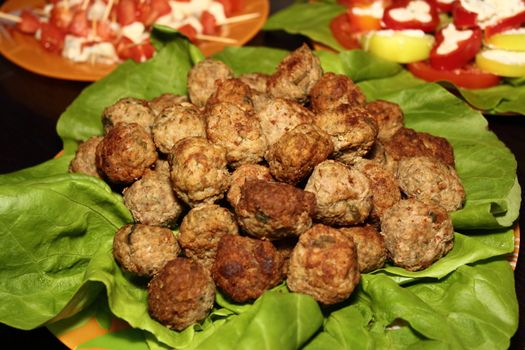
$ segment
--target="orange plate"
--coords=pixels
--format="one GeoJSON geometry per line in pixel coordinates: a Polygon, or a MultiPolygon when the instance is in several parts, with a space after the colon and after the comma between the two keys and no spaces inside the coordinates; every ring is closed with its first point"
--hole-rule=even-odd
{"type": "MultiPolygon", "coordinates": [[[[0,53],[12,62],[29,71],[48,77],[80,81],[95,81],[103,77],[113,70],[117,65],[92,64],[88,63],[76,63],[61,57],[60,55],[51,53],[45,50],[33,36],[21,33],[15,30],[8,31],[4,29],[0,34],[0,53]],[[9,37],[3,35],[10,32],[9,37]]],[[[260,17],[240,22],[222,26],[222,35],[235,40],[239,46],[250,40],[260,29],[266,20],[269,12],[269,0],[251,0],[246,2],[245,8],[238,15],[250,13],[259,13],[260,17]]],[[[0,7],[0,11],[7,13],[24,8],[43,7],[45,0],[8,0],[0,7]]],[[[226,45],[221,43],[213,42],[202,42],[198,46],[206,56],[210,55],[223,49],[226,45]]]]}

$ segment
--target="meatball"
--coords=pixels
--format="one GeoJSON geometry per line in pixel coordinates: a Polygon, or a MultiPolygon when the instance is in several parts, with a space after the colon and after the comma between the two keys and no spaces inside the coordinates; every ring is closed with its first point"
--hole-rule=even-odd
{"type": "Polygon", "coordinates": [[[256,114],[261,126],[263,132],[266,137],[269,146],[276,142],[284,133],[292,129],[298,125],[313,122],[314,114],[309,110],[295,102],[278,98],[273,99],[268,99],[265,104],[256,114]]]}
{"type": "Polygon", "coordinates": [[[345,227],[340,229],[341,232],[352,239],[357,249],[357,254],[359,269],[361,273],[371,272],[384,266],[387,256],[387,252],[385,247],[384,238],[379,233],[375,227],[371,225],[364,225],[366,226],[345,227]]]}
{"type": "Polygon", "coordinates": [[[208,98],[216,91],[216,81],[220,81],[232,78],[234,76],[232,71],[224,62],[209,58],[199,62],[194,66],[192,68],[188,74],[188,93],[191,102],[200,107],[204,107],[208,98]]]}
{"type": "Polygon", "coordinates": [[[351,105],[364,106],[366,102],[366,97],[358,86],[348,77],[341,74],[325,73],[317,82],[313,87],[310,93],[310,101],[312,108],[316,113],[327,110],[334,109],[342,105],[351,105]]]}
{"type": "MultiPolygon", "coordinates": [[[[128,187],[123,192],[123,199],[126,206],[131,212],[135,221],[143,224],[163,226],[173,226],[177,221],[183,210],[183,206],[181,202],[175,195],[172,189],[169,174],[169,170],[161,169],[151,170],[147,169],[142,178],[138,180],[128,187]]],[[[167,165],[167,161],[163,161],[167,165]]]]}
{"type": "Polygon", "coordinates": [[[381,222],[381,233],[384,237],[386,249],[394,264],[410,271],[415,271],[425,269],[450,251],[453,246],[454,235],[452,221],[446,210],[442,206],[429,202],[423,202],[416,199],[407,199],[400,201],[386,211],[381,222]]]}
{"type": "Polygon", "coordinates": [[[73,173],[81,173],[97,177],[100,177],[96,164],[96,148],[103,138],[102,136],[92,136],[87,140],[79,144],[74,157],[71,161],[69,167],[69,171],[73,173]]]}
{"type": "Polygon", "coordinates": [[[410,198],[415,198],[425,201],[432,201],[442,206],[449,212],[462,208],[465,198],[465,192],[462,184],[454,168],[443,163],[433,158],[427,157],[412,157],[410,158],[404,158],[399,161],[397,175],[401,190],[410,198]]]}
{"type": "Polygon", "coordinates": [[[118,229],[114,237],[113,244],[113,254],[115,259],[124,270],[140,276],[152,276],[162,269],[167,262],[177,257],[180,253],[180,249],[175,236],[170,229],[161,227],[141,224],[128,224],[118,229]]]}
{"type": "Polygon", "coordinates": [[[238,228],[233,214],[227,209],[214,204],[210,204],[191,209],[182,221],[179,230],[179,242],[186,256],[195,260],[202,264],[206,268],[211,269],[215,258],[218,242],[223,235],[229,234],[234,235],[238,234],[238,228]]]}
{"type": "Polygon", "coordinates": [[[149,106],[148,101],[141,99],[130,97],[119,99],[116,103],[105,108],[102,114],[102,122],[105,132],[108,133],[110,129],[119,123],[136,123],[143,127],[148,133],[155,119],[155,115],[149,106]]]}
{"type": "Polygon", "coordinates": [[[245,111],[252,112],[254,108],[252,100],[252,91],[250,87],[239,79],[226,79],[228,80],[218,81],[216,85],[216,90],[208,99],[206,105],[207,109],[211,105],[223,102],[227,102],[235,105],[245,111]]]}
{"type": "Polygon", "coordinates": [[[291,255],[287,284],[291,291],[310,295],[319,302],[326,305],[336,304],[345,300],[349,297],[359,282],[360,278],[356,247],[352,240],[338,230],[334,228],[320,224],[316,224],[301,236],[291,255]]]}
{"type": "Polygon", "coordinates": [[[231,177],[231,185],[227,193],[227,198],[228,202],[233,206],[231,207],[236,207],[240,199],[241,195],[241,188],[247,179],[255,179],[271,181],[274,180],[270,172],[269,168],[258,164],[245,164],[235,169],[231,177]]]}
{"type": "Polygon", "coordinates": [[[157,117],[165,108],[170,107],[183,103],[188,102],[188,99],[186,95],[179,95],[171,93],[165,93],[156,97],[148,102],[149,106],[157,117]]]}
{"type": "Polygon", "coordinates": [[[97,167],[107,178],[111,182],[118,184],[128,184],[140,178],[148,168],[152,166],[156,161],[158,157],[155,145],[149,133],[141,126],[135,123],[119,123],[113,127],[98,145],[96,152],[96,161],[97,167]]]}
{"type": "Polygon", "coordinates": [[[193,136],[200,137],[206,137],[206,126],[205,119],[197,107],[189,103],[181,103],[183,104],[174,105],[166,108],[160,113],[152,127],[152,133],[154,141],[157,147],[161,152],[166,154],[170,152],[175,143],[184,138],[193,136]]]}
{"type": "Polygon", "coordinates": [[[249,86],[252,90],[258,93],[267,93],[267,82],[269,78],[269,75],[261,73],[247,73],[239,76],[238,79],[249,86]]]}
{"type": "Polygon", "coordinates": [[[275,73],[270,76],[267,82],[267,90],[273,96],[302,102],[306,101],[311,89],[323,74],[319,58],[315,56],[309,47],[305,43],[303,45],[286,56],[279,64],[275,73]]]}
{"type": "Polygon", "coordinates": [[[427,133],[423,132],[418,132],[418,136],[421,140],[431,156],[452,167],[455,167],[455,160],[453,148],[446,138],[441,137],[427,133]]]}
{"type": "Polygon", "coordinates": [[[354,169],[350,169],[343,164],[332,160],[326,160],[315,167],[305,187],[305,191],[315,194],[316,200],[316,204],[315,219],[328,225],[352,225],[362,223],[368,216],[372,207],[372,194],[369,181],[365,175],[359,171],[354,169]]]}
{"type": "Polygon", "coordinates": [[[301,124],[287,132],[276,142],[270,147],[265,157],[269,165],[270,171],[275,178],[280,181],[292,184],[296,184],[300,181],[309,176],[315,166],[329,157],[333,151],[333,144],[329,135],[325,132],[312,124],[301,124]]]}
{"type": "Polygon", "coordinates": [[[207,111],[206,121],[206,131],[209,141],[225,148],[228,164],[234,167],[249,163],[258,163],[263,160],[263,156],[267,149],[267,143],[266,138],[262,132],[259,122],[253,115],[248,113],[237,105],[230,103],[224,102],[211,105],[207,111]]]}
{"type": "Polygon", "coordinates": [[[403,112],[398,104],[384,100],[377,100],[367,104],[366,108],[370,114],[375,120],[377,122],[379,131],[377,136],[381,140],[386,140],[393,136],[398,130],[404,126],[404,116],[403,112]]]}
{"type": "Polygon", "coordinates": [[[398,183],[394,174],[379,163],[366,159],[362,159],[355,164],[354,168],[364,174],[368,178],[372,195],[372,208],[370,212],[370,216],[373,221],[378,222],[386,209],[387,209],[396,203],[401,199],[401,194],[398,183]]]}
{"type": "Polygon", "coordinates": [[[314,121],[317,126],[329,134],[332,139],[334,146],[334,156],[337,160],[350,165],[360,158],[366,155],[373,145],[376,139],[378,131],[377,124],[364,107],[345,105],[341,105],[335,109],[324,111],[317,114],[314,121]]]}
{"type": "Polygon", "coordinates": [[[312,193],[306,192],[293,186],[284,183],[270,182],[262,180],[247,180],[241,189],[241,197],[235,209],[240,226],[249,234],[258,238],[273,240],[285,238],[299,235],[311,227],[315,206],[315,197],[312,193]]]}
{"type": "Polygon", "coordinates": [[[289,266],[291,255],[296,244],[298,240],[298,237],[293,237],[287,238],[281,240],[271,241],[277,250],[278,254],[280,254],[283,261],[282,272],[284,276],[287,276],[289,271],[289,266]]]}
{"type": "Polygon", "coordinates": [[[229,187],[230,183],[230,175],[227,168],[226,151],[222,146],[212,144],[204,138],[198,137],[190,137],[181,140],[176,143],[168,157],[171,167],[171,179],[173,188],[177,195],[185,202],[192,207],[207,203],[212,203],[222,198],[229,187]]]}
{"type": "Polygon", "coordinates": [[[271,242],[242,236],[224,235],[220,240],[218,245],[216,257],[212,270],[212,275],[215,282],[220,289],[235,302],[245,302],[253,300],[259,297],[267,290],[277,285],[283,280],[282,267],[283,262],[281,257],[271,242]]]}
{"type": "Polygon", "coordinates": [[[148,310],[150,315],[161,323],[178,331],[182,331],[189,326],[206,318],[213,307],[215,299],[215,286],[213,280],[209,271],[198,263],[187,258],[179,257],[168,262],[164,268],[156,275],[152,279],[148,285],[148,310]]]}

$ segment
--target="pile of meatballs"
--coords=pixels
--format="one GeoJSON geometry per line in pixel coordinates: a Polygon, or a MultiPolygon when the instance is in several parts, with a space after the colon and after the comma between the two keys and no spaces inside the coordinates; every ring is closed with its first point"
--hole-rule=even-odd
{"type": "Polygon", "coordinates": [[[454,242],[453,227],[449,213],[464,206],[465,192],[455,169],[453,149],[446,139],[405,127],[403,112],[397,104],[385,100],[368,101],[358,86],[347,76],[323,72],[319,59],[304,45],[285,56],[272,75],[255,73],[236,76],[229,67],[220,61],[209,58],[196,64],[188,74],[188,97],[166,93],[151,100],[124,98],[105,108],[102,117],[104,136],[95,136],[80,144],[69,170],[100,177],[121,193],[135,220],[116,231],[113,247],[114,258],[125,272],[148,277],[148,309],[151,316],[166,326],[179,331],[205,318],[213,307],[217,288],[234,303],[250,302],[285,280],[290,291],[310,295],[322,305],[336,304],[348,299],[360,280],[360,275],[383,267],[386,261],[411,271],[423,270],[451,250],[454,242]]]}

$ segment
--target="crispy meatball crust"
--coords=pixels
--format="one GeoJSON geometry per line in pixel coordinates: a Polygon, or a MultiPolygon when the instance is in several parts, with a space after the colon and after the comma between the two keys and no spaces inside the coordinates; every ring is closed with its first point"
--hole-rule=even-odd
{"type": "Polygon", "coordinates": [[[269,75],[261,73],[245,73],[247,74],[242,74],[238,77],[242,82],[246,84],[254,91],[258,93],[267,93],[267,80],[269,79],[269,75]]]}
{"type": "Polygon", "coordinates": [[[148,285],[148,311],[152,317],[168,327],[176,330],[181,331],[189,326],[202,320],[207,317],[214,304],[215,296],[215,286],[209,271],[198,263],[190,259],[179,257],[168,262],[164,268],[156,275],[152,279],[148,285]]]}
{"type": "Polygon", "coordinates": [[[173,188],[177,195],[185,202],[192,207],[208,203],[212,203],[222,198],[229,187],[230,183],[230,175],[227,168],[226,151],[223,147],[211,143],[204,138],[198,137],[190,137],[183,139],[176,143],[168,157],[171,168],[171,179],[173,188]]]}
{"type": "Polygon", "coordinates": [[[402,191],[410,198],[415,198],[425,201],[432,201],[442,206],[449,212],[462,208],[465,198],[465,192],[461,181],[454,168],[430,157],[412,157],[400,159],[398,166],[397,177],[402,191]]]}
{"type": "Polygon", "coordinates": [[[128,224],[118,229],[114,237],[113,244],[113,254],[115,259],[124,270],[140,276],[152,276],[158,272],[169,261],[177,257],[180,252],[180,248],[176,238],[170,229],[156,226],[137,224],[128,224]]]}
{"type": "Polygon", "coordinates": [[[309,110],[296,102],[279,98],[268,99],[265,104],[256,114],[261,126],[263,132],[268,142],[268,145],[271,145],[277,141],[284,133],[292,129],[298,125],[312,123],[314,119],[314,114],[309,110]]]}
{"type": "Polygon", "coordinates": [[[245,111],[252,112],[254,108],[252,100],[252,91],[250,87],[239,79],[234,78],[216,82],[216,91],[207,99],[206,108],[217,103],[225,102],[233,104],[245,111]]]}
{"type": "Polygon", "coordinates": [[[426,268],[449,252],[453,248],[454,235],[452,221],[446,210],[439,205],[429,202],[423,202],[416,199],[407,199],[400,201],[386,211],[381,221],[381,233],[384,237],[386,249],[394,264],[410,271],[418,271],[426,268]]]}
{"type": "Polygon", "coordinates": [[[453,148],[446,138],[441,137],[427,133],[423,132],[418,132],[418,135],[429,152],[431,156],[450,166],[455,167],[455,160],[453,148]]]}
{"type": "Polygon", "coordinates": [[[310,93],[310,101],[312,108],[316,113],[327,110],[334,109],[344,104],[353,105],[364,106],[366,102],[366,97],[358,86],[348,77],[344,75],[331,73],[325,73],[317,82],[313,87],[310,93]]]}
{"type": "Polygon", "coordinates": [[[369,215],[372,205],[372,193],[369,181],[363,173],[354,169],[350,169],[343,164],[332,160],[326,160],[316,166],[305,187],[305,191],[315,194],[316,200],[316,204],[315,219],[328,225],[352,225],[362,223],[369,215]]]}
{"type": "Polygon", "coordinates": [[[104,127],[105,133],[108,133],[110,129],[119,123],[136,123],[140,125],[148,132],[149,132],[155,118],[155,114],[149,106],[148,101],[141,99],[130,97],[119,99],[116,103],[105,108],[102,114],[102,123],[104,127]]]}
{"type": "Polygon", "coordinates": [[[208,58],[199,62],[192,67],[188,74],[188,93],[191,102],[200,107],[204,107],[208,99],[216,90],[216,81],[220,81],[232,78],[234,75],[231,69],[224,63],[214,59],[208,58]]]}
{"type": "Polygon", "coordinates": [[[357,250],[358,263],[360,272],[363,273],[371,272],[383,267],[386,261],[387,255],[383,236],[379,234],[379,233],[375,227],[371,225],[364,225],[366,226],[345,227],[340,229],[341,232],[352,239],[356,246],[357,250]]]}
{"type": "Polygon", "coordinates": [[[142,177],[145,171],[153,165],[158,157],[155,145],[149,133],[141,126],[135,123],[119,123],[113,127],[98,145],[96,152],[96,161],[97,167],[107,178],[111,182],[118,184],[128,184],[142,177]]]}
{"type": "Polygon", "coordinates": [[[273,178],[270,172],[269,168],[262,165],[256,164],[245,164],[235,169],[236,170],[232,173],[231,180],[231,185],[227,193],[227,199],[232,207],[236,207],[240,199],[241,195],[241,188],[247,179],[257,179],[261,180],[272,181],[273,178]]]}
{"type": "Polygon", "coordinates": [[[315,116],[314,123],[331,136],[334,147],[334,157],[343,163],[351,165],[358,159],[366,155],[372,147],[376,139],[378,131],[377,124],[364,107],[346,105],[342,105],[334,109],[324,111],[319,113],[315,116]]]}
{"type": "Polygon", "coordinates": [[[286,56],[279,64],[275,73],[271,75],[267,82],[267,90],[272,96],[284,98],[301,102],[305,101],[315,83],[320,79],[323,74],[319,58],[315,56],[309,47],[305,43],[303,45],[286,56]]]}
{"type": "Polygon", "coordinates": [[[311,296],[321,303],[327,305],[335,304],[343,301],[349,297],[359,282],[360,278],[356,247],[352,240],[334,228],[320,224],[317,224],[300,236],[299,240],[292,253],[287,281],[289,289],[294,292],[303,293],[311,296]]]}
{"type": "Polygon", "coordinates": [[[180,233],[178,239],[185,255],[186,256],[195,260],[202,264],[202,265],[210,270],[214,262],[218,244],[221,237],[228,234],[234,235],[238,235],[238,228],[233,214],[227,209],[214,204],[210,204],[191,209],[183,219],[179,229],[180,233]]]}
{"type": "Polygon", "coordinates": [[[93,136],[81,143],[80,143],[76,151],[75,156],[71,161],[69,167],[69,172],[76,173],[81,173],[97,177],[100,177],[96,164],[96,148],[103,138],[102,136],[93,136]]]}
{"type": "Polygon", "coordinates": [[[315,206],[315,197],[312,193],[306,192],[289,184],[259,180],[247,180],[242,187],[241,192],[241,197],[235,209],[237,215],[237,219],[240,225],[246,232],[255,237],[263,239],[275,240],[299,235],[311,227],[315,206]]]}
{"type": "Polygon", "coordinates": [[[266,138],[263,133],[259,122],[251,113],[247,112],[237,105],[226,102],[210,105],[206,114],[206,131],[209,141],[225,148],[227,152],[227,163],[233,167],[237,167],[243,164],[258,163],[262,161],[267,148],[267,143],[266,138]]]}
{"type": "Polygon", "coordinates": [[[260,296],[267,290],[277,285],[283,280],[282,267],[283,261],[281,256],[271,242],[252,238],[244,236],[230,235],[225,235],[221,237],[218,245],[216,258],[212,270],[212,275],[215,282],[220,289],[234,301],[239,302],[244,302],[256,299],[260,296]]]}
{"type": "Polygon", "coordinates": [[[206,124],[204,116],[195,105],[188,103],[183,103],[165,108],[158,116],[152,128],[152,133],[154,141],[157,147],[161,152],[166,154],[170,152],[175,143],[184,138],[189,137],[206,137],[206,124]]]}
{"type": "Polygon", "coordinates": [[[179,95],[171,93],[164,93],[148,101],[149,106],[157,117],[165,108],[174,106],[183,103],[188,102],[188,97],[185,95],[179,95]]]}
{"type": "Polygon", "coordinates": [[[126,206],[132,213],[135,222],[151,225],[166,226],[170,227],[175,225],[183,210],[183,204],[174,194],[169,176],[169,169],[167,172],[162,169],[149,170],[148,168],[142,178],[138,180],[128,187],[123,192],[123,199],[126,206]]]}
{"type": "Polygon", "coordinates": [[[269,165],[270,171],[275,178],[280,181],[292,184],[296,184],[305,178],[309,176],[315,166],[329,157],[332,153],[334,149],[332,141],[329,135],[319,128],[312,124],[301,124],[287,132],[276,142],[270,147],[265,157],[269,165]]]}
{"type": "Polygon", "coordinates": [[[402,110],[398,104],[384,100],[376,100],[366,104],[366,108],[377,123],[379,131],[377,136],[381,140],[387,140],[395,134],[398,130],[404,126],[404,115],[402,110]]]}
{"type": "Polygon", "coordinates": [[[372,194],[372,208],[370,214],[371,219],[376,222],[379,222],[384,211],[396,203],[401,199],[401,192],[395,175],[381,164],[367,159],[362,159],[353,166],[356,170],[360,171],[368,178],[372,194]]]}

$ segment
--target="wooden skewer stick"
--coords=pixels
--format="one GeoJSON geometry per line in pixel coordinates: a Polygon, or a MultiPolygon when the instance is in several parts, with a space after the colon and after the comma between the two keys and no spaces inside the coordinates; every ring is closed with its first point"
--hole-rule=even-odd
{"type": "Polygon", "coordinates": [[[246,13],[248,14],[238,15],[240,16],[229,17],[217,24],[221,25],[236,23],[248,20],[254,19],[260,16],[260,14],[258,13],[246,13]]]}
{"type": "Polygon", "coordinates": [[[0,19],[4,19],[9,21],[17,23],[21,22],[21,18],[19,16],[13,15],[8,13],[0,12],[0,19]]]}
{"type": "Polygon", "coordinates": [[[105,11],[102,17],[101,21],[106,21],[108,19],[111,12],[111,10],[114,4],[114,0],[109,0],[106,6],[105,11]]]}
{"type": "Polygon", "coordinates": [[[82,5],[81,3],[81,8],[82,10],[86,10],[88,8],[90,1],[91,0],[83,0],[82,5]]]}
{"type": "Polygon", "coordinates": [[[204,41],[216,42],[220,43],[229,44],[236,44],[237,42],[237,40],[225,37],[213,36],[201,34],[197,34],[196,37],[196,39],[204,41]]]}

